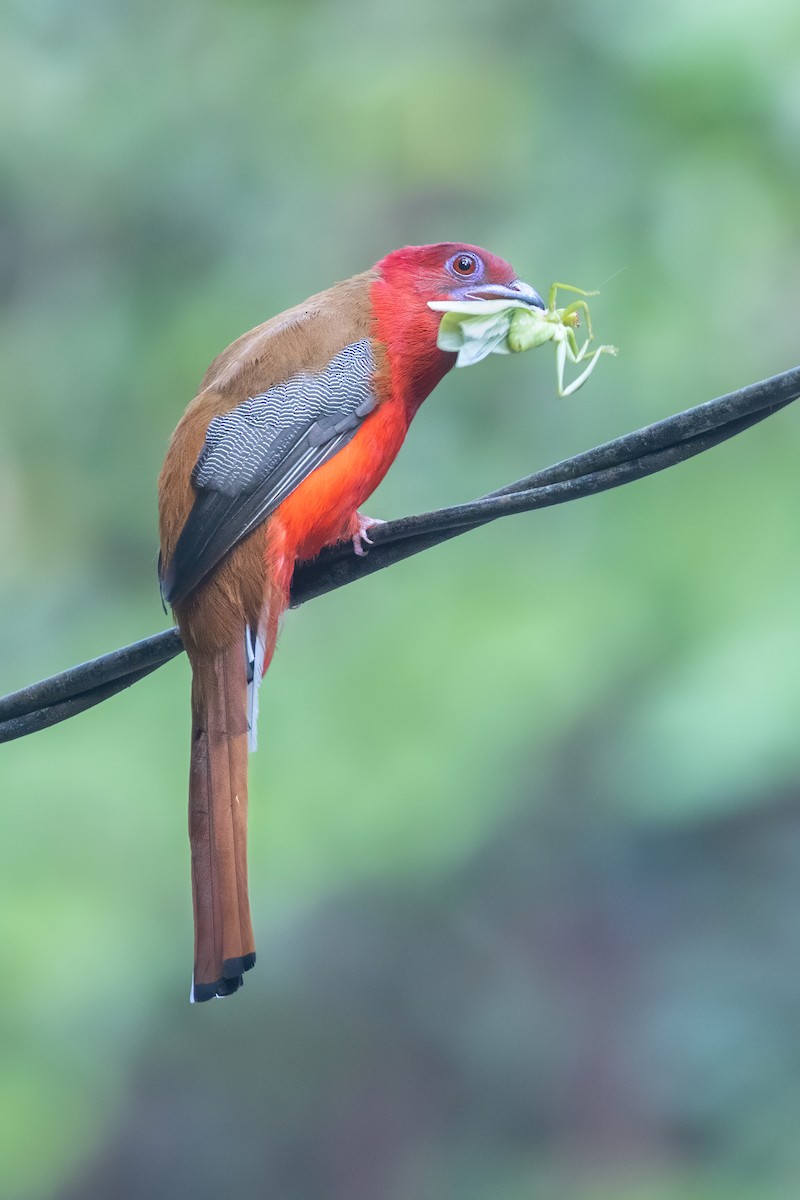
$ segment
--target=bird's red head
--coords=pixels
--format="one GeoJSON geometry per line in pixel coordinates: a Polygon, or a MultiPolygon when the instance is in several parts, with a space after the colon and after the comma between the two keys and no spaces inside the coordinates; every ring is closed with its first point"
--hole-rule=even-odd
{"type": "Polygon", "coordinates": [[[519,280],[508,262],[476,246],[460,243],[440,243],[431,245],[406,247],[392,252],[375,265],[378,277],[372,287],[372,299],[376,322],[376,336],[386,347],[393,376],[403,390],[407,403],[413,412],[456,360],[453,354],[439,350],[436,344],[441,314],[427,307],[430,300],[450,300],[503,299],[528,302],[533,307],[545,308],[542,299],[531,286],[519,280]]]}

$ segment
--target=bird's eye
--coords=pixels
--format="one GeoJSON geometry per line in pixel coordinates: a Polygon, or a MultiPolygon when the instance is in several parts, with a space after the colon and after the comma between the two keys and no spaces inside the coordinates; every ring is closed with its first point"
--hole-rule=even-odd
{"type": "Polygon", "coordinates": [[[474,274],[478,267],[478,261],[475,255],[464,253],[454,257],[451,264],[454,271],[461,276],[469,276],[474,274]]]}

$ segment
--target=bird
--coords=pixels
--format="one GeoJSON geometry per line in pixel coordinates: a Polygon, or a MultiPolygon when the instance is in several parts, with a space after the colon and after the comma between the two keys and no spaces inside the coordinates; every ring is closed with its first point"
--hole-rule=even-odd
{"type": "Polygon", "coordinates": [[[248,892],[247,862],[248,752],[255,747],[259,683],[273,656],[281,618],[288,606],[294,564],[314,558],[324,547],[351,540],[354,554],[365,554],[375,522],[358,511],[393,463],[419,406],[455,363],[456,355],[436,346],[440,316],[427,302],[505,298],[545,309],[538,291],[519,279],[507,261],[467,243],[441,243],[395,249],[367,270],[336,284],[244,333],[213,360],[172,435],[158,481],[160,585],[163,601],[171,606],[192,668],[189,791],[189,827],[195,943],[191,1001],[199,1002],[236,993],[256,959],[248,892]]]}

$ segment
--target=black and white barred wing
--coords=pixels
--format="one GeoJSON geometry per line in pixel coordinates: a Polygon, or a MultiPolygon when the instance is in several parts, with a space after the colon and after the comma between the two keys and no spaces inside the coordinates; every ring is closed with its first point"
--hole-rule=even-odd
{"type": "Polygon", "coordinates": [[[191,476],[197,495],[162,580],[162,594],[172,605],[184,599],[237,543],[262,522],[316,468],[324,463],[352,439],[363,419],[377,405],[372,387],[374,364],[370,343],[366,338],[339,351],[322,374],[298,374],[262,394],[248,399],[226,414],[211,419],[205,443],[191,476]]]}

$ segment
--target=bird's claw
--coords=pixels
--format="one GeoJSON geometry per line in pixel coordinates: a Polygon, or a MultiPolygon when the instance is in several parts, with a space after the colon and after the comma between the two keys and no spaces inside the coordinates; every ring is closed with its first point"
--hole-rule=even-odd
{"type": "Polygon", "coordinates": [[[385,522],[379,519],[374,519],[358,513],[357,516],[358,528],[352,538],[353,549],[355,554],[360,557],[364,557],[367,553],[364,544],[369,545],[373,544],[368,535],[368,530],[385,522]]]}

